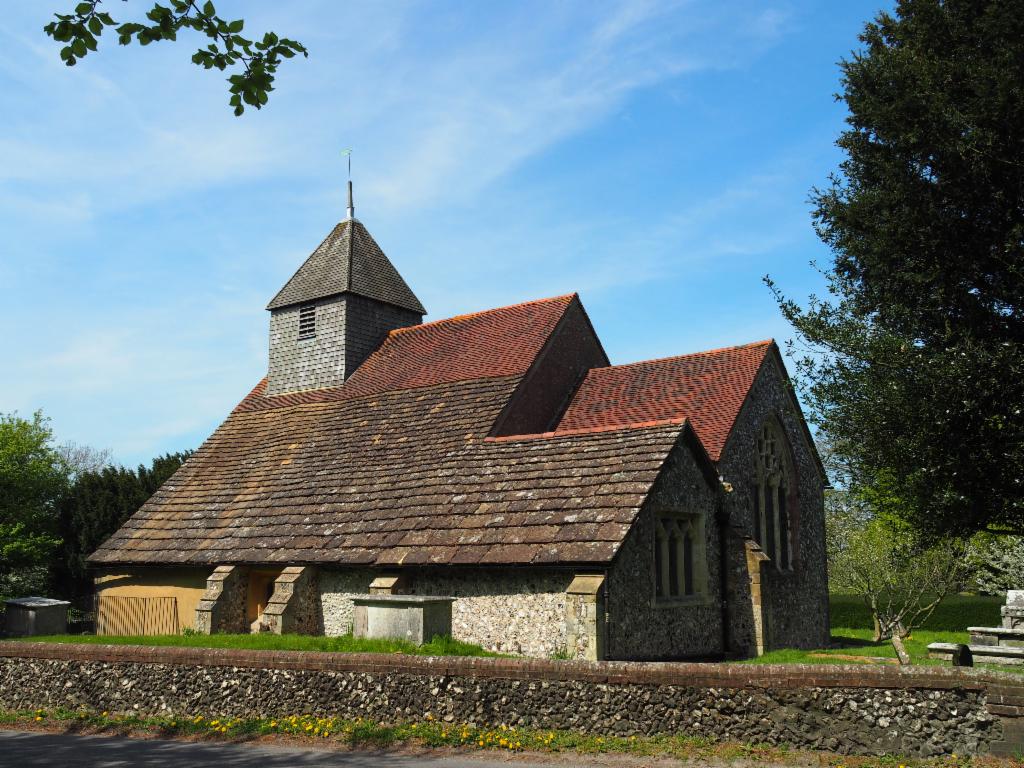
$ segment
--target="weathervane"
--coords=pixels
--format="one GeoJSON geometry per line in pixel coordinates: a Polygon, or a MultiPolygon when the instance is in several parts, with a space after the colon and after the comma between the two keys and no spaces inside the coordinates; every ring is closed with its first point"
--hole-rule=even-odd
{"type": "Polygon", "coordinates": [[[353,190],[351,176],[351,161],[352,149],[342,150],[342,155],[347,158],[348,178],[347,186],[348,190],[348,196],[347,219],[352,220],[355,218],[354,213],[353,190]]]}

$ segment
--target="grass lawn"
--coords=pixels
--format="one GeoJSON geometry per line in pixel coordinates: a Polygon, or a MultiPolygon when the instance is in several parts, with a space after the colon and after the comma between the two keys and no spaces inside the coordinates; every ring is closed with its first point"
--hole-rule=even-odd
{"type": "Polygon", "coordinates": [[[296,635],[252,634],[218,634],[210,635],[190,634],[185,635],[131,636],[59,635],[30,637],[23,639],[36,642],[91,644],[115,644],[279,650],[321,651],[343,653],[397,653],[439,656],[502,656],[475,645],[443,637],[436,637],[428,643],[418,647],[408,641],[356,638],[350,635],[331,637],[296,635]]]}
{"type": "MultiPolygon", "coordinates": [[[[39,636],[27,639],[42,642],[95,644],[119,644],[278,650],[300,650],[345,653],[395,653],[442,656],[503,656],[475,645],[437,636],[429,643],[419,647],[405,641],[355,638],[350,635],[334,637],[260,634],[226,634],[204,635],[178,635],[120,637],[116,636],[72,635],[39,636]]],[[[810,651],[787,649],[772,651],[759,658],[741,662],[758,664],[785,663],[838,664],[861,663],[886,663],[886,659],[895,660],[895,652],[888,640],[873,644],[870,613],[858,597],[849,595],[831,595],[830,602],[833,647],[810,651]]],[[[997,626],[1000,622],[1001,597],[958,595],[947,599],[937,608],[925,625],[904,642],[914,664],[942,665],[947,662],[927,658],[927,645],[933,642],[968,642],[967,626],[997,626]]],[[[1024,674],[1024,667],[978,665],[987,668],[1024,674]]]]}
{"type": "MultiPolygon", "coordinates": [[[[832,641],[839,647],[810,651],[783,649],[770,652],[761,657],[743,662],[760,664],[783,663],[886,663],[878,659],[896,659],[896,654],[889,640],[872,643],[872,626],[870,613],[860,598],[855,596],[833,594],[830,599],[832,641]]],[[[1001,620],[999,607],[1004,603],[1001,597],[957,595],[946,599],[940,604],[922,628],[915,630],[904,642],[914,664],[944,665],[949,662],[927,658],[927,645],[934,642],[950,642],[967,643],[969,639],[966,627],[971,626],[998,626],[1001,620]]],[[[985,664],[980,666],[988,669],[1024,673],[1024,668],[985,664]]]]}

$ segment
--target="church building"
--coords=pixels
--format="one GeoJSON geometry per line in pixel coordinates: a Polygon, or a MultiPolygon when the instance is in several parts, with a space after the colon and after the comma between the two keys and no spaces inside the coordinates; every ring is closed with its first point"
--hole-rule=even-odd
{"type": "Polygon", "coordinates": [[[624,365],[611,365],[578,294],[563,295],[426,323],[425,308],[351,209],[271,301],[268,372],[176,474],[89,559],[96,572],[100,634],[158,634],[184,630],[345,634],[353,630],[353,598],[371,593],[452,597],[452,636],[493,650],[530,656],[602,659],[708,659],[754,655],[775,647],[819,648],[829,640],[822,467],[775,342],[767,341],[624,365]]]}

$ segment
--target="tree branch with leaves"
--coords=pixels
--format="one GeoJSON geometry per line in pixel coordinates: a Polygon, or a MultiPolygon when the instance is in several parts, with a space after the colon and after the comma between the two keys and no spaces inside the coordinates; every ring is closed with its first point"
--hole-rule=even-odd
{"type": "Polygon", "coordinates": [[[875,630],[874,640],[889,639],[902,665],[911,663],[903,642],[914,629],[923,625],[943,599],[959,590],[971,571],[967,541],[952,539],[939,543],[924,544],[901,522],[883,517],[863,518],[863,505],[855,503],[829,516],[829,545],[830,581],[833,588],[850,591],[860,596],[872,614],[875,630]]]}
{"type": "Polygon", "coordinates": [[[823,271],[828,293],[797,304],[766,277],[784,315],[794,326],[800,348],[792,346],[801,394],[821,435],[845,452],[852,486],[874,494],[924,536],[937,541],[985,532],[1001,536],[1024,536],[1024,98],[1024,17],[1014,3],[898,0],[892,12],[883,12],[863,27],[860,50],[841,63],[842,91],[837,97],[848,109],[847,126],[836,143],[846,155],[826,187],[812,191],[814,227],[834,259],[823,271]]]}
{"type": "Polygon", "coordinates": [[[78,3],[70,14],[55,13],[55,19],[44,27],[45,33],[56,41],[64,44],[59,55],[66,65],[73,66],[90,53],[98,50],[99,40],[106,29],[112,28],[122,46],[135,42],[142,46],[161,41],[175,41],[180,30],[192,30],[206,36],[211,42],[193,53],[192,62],[207,69],[233,70],[228,79],[230,96],[229,103],[236,116],[242,115],[246,104],[260,110],[268,101],[278,69],[283,59],[289,59],[299,54],[308,58],[308,50],[300,43],[267,31],[258,42],[242,36],[244,19],[227,20],[218,15],[214,3],[209,0],[201,3],[190,0],[169,0],[169,5],[154,4],[145,14],[148,23],[136,22],[119,23],[108,13],[100,9],[103,0],[86,0],[78,3]]]}

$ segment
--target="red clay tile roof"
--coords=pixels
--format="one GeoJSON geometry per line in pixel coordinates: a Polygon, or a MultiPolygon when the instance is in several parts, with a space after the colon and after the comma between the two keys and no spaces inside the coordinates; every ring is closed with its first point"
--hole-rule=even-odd
{"type": "Polygon", "coordinates": [[[465,380],[521,375],[528,370],[571,303],[578,300],[575,293],[446,319],[391,331],[382,346],[371,355],[341,387],[305,391],[267,397],[263,395],[265,379],[234,410],[248,411],[306,403],[348,399],[392,391],[425,387],[465,380]]]}
{"type": "Polygon", "coordinates": [[[576,298],[575,293],[446,319],[391,331],[383,345],[357,370],[344,386],[353,393],[367,394],[429,386],[456,381],[524,374],[530,367],[567,308],[576,298]]]}
{"type": "Polygon", "coordinates": [[[356,398],[234,412],[196,454],[116,533],[90,558],[94,565],[133,564],[310,563],[349,565],[606,563],[615,555],[674,445],[688,428],[678,423],[533,439],[484,439],[522,377],[510,376],[456,382],[356,398]]]}
{"type": "Polygon", "coordinates": [[[590,370],[556,429],[556,433],[670,419],[685,418],[689,420],[712,460],[718,462],[730,432],[768,350],[775,344],[769,340],[745,345],[656,360],[590,370]]]}

